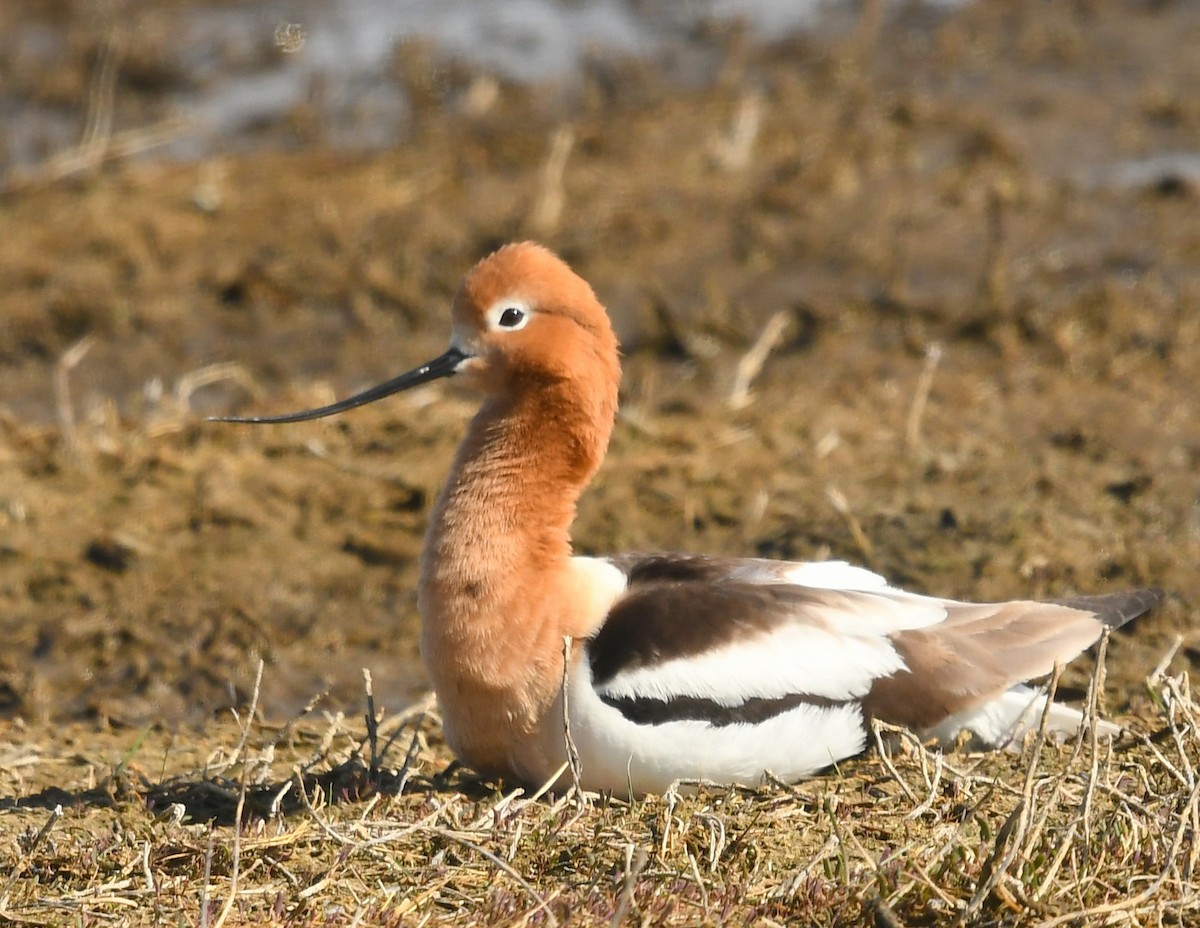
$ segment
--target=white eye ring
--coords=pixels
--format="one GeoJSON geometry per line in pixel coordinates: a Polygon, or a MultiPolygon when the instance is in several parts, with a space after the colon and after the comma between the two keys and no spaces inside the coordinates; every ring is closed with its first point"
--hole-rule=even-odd
{"type": "Polygon", "coordinates": [[[527,303],[522,300],[509,298],[497,302],[486,312],[485,317],[488,328],[493,331],[514,331],[524,328],[533,314],[527,303]]]}

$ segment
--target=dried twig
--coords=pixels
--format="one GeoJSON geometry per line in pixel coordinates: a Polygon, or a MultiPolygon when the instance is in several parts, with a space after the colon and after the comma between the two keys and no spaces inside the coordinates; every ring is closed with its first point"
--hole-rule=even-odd
{"type": "Polygon", "coordinates": [[[750,164],[754,146],[761,127],[763,111],[763,93],[756,88],[751,88],[744,93],[740,101],[732,124],[726,132],[720,134],[710,142],[710,151],[717,166],[726,171],[733,172],[744,170],[750,164]]]}
{"type": "MultiPolygon", "coordinates": [[[[264,670],[264,660],[260,658],[257,665],[255,681],[253,686],[248,713],[244,723],[238,718],[239,725],[241,729],[241,737],[228,766],[236,765],[242,758],[247,744],[252,724],[257,711],[262,679],[264,670]]],[[[238,715],[234,710],[235,719],[238,715]]]]}
{"type": "Polygon", "coordinates": [[[362,672],[364,683],[366,706],[365,722],[367,733],[367,741],[369,748],[369,774],[372,784],[378,781],[380,762],[380,756],[378,746],[378,721],[374,699],[372,675],[370,669],[363,667],[362,672]]]}
{"type": "Polygon", "coordinates": [[[837,488],[829,485],[826,489],[826,495],[832,506],[844,520],[858,549],[868,565],[875,568],[875,562],[872,544],[864,531],[860,522],[851,509],[845,495],[837,488]]]}
{"type": "Polygon", "coordinates": [[[174,393],[175,402],[180,415],[189,412],[191,396],[196,390],[219,382],[230,381],[235,382],[253,396],[258,397],[262,395],[262,390],[244,366],[236,362],[226,362],[207,365],[187,373],[177,381],[174,393]]]}
{"type": "Polygon", "coordinates": [[[751,403],[751,386],[760,373],[768,357],[781,340],[787,329],[790,320],[789,313],[781,310],[771,316],[748,351],[742,356],[737,365],[733,384],[727,400],[728,407],[736,411],[744,408],[751,403]]]}
{"type": "Polygon", "coordinates": [[[241,832],[248,785],[248,765],[243,757],[257,710],[264,668],[264,661],[259,659],[249,708],[244,725],[239,721],[242,731],[231,765],[240,762],[242,766],[240,784],[233,822],[233,847],[229,894],[212,928],[221,928],[230,912],[238,892],[240,866],[241,832]]]}
{"type": "Polygon", "coordinates": [[[631,906],[638,878],[648,860],[648,855],[644,847],[629,844],[626,849],[626,858],[621,893],[617,905],[610,923],[610,928],[617,928],[624,920],[631,906]]]}
{"type": "Polygon", "coordinates": [[[569,698],[568,694],[571,651],[572,647],[572,636],[563,636],[563,669],[561,687],[561,694],[563,710],[563,732],[568,764],[572,777],[574,791],[582,805],[584,801],[584,795],[581,786],[581,768],[579,754],[571,733],[569,711],[569,698]]]}
{"type": "Polygon", "coordinates": [[[0,194],[9,195],[43,188],[73,175],[94,170],[104,164],[134,156],[152,148],[167,144],[177,139],[188,131],[188,123],[178,118],[172,117],[146,127],[128,130],[111,135],[101,151],[94,149],[88,152],[76,146],[51,158],[30,173],[23,172],[6,177],[0,194]]]}
{"type": "MultiPolygon", "coordinates": [[[[1100,704],[1102,700],[1105,675],[1105,662],[1110,631],[1106,627],[1099,641],[1096,662],[1089,680],[1084,721],[1086,731],[1090,762],[1090,768],[1081,809],[1083,833],[1090,835],[1092,831],[1092,821],[1094,794],[1098,780],[1099,755],[1098,736],[1100,704]]],[[[1085,843],[1083,849],[1083,857],[1086,864],[1091,844],[1085,843]]]]}
{"type": "Polygon", "coordinates": [[[242,823],[247,790],[247,769],[243,766],[240,788],[233,823],[233,844],[229,891],[228,896],[214,923],[212,928],[222,928],[230,912],[237,897],[239,886],[241,841],[242,823]]]}
{"type": "Polygon", "coordinates": [[[537,198],[529,220],[532,229],[539,235],[550,234],[557,228],[564,208],[564,179],[566,166],[575,141],[575,131],[570,125],[558,127],[552,137],[549,152],[543,166],[537,198]]]}
{"type": "Polygon", "coordinates": [[[210,827],[208,834],[208,838],[205,855],[199,904],[201,928],[209,928],[209,897],[212,859],[214,848],[214,833],[210,827]]]}
{"type": "Polygon", "coordinates": [[[915,805],[919,803],[918,797],[899,773],[891,760],[889,751],[885,745],[880,730],[887,730],[891,732],[895,727],[876,719],[871,719],[871,729],[875,742],[879,758],[907,798],[915,805]]]}
{"type": "Polygon", "coordinates": [[[921,427],[937,368],[942,358],[942,347],[936,343],[932,343],[927,347],[925,361],[915,391],[906,426],[906,446],[911,453],[917,451],[921,445],[921,427]]]}
{"type": "Polygon", "coordinates": [[[78,460],[86,460],[86,453],[78,435],[69,379],[70,373],[84,358],[94,344],[94,337],[88,334],[68,348],[55,364],[54,380],[56,404],[61,431],[68,447],[78,460]]]}
{"type": "Polygon", "coordinates": [[[1183,645],[1186,637],[1182,634],[1176,634],[1172,642],[1156,666],[1146,678],[1146,685],[1152,690],[1156,689],[1163,678],[1168,668],[1183,645]]]}

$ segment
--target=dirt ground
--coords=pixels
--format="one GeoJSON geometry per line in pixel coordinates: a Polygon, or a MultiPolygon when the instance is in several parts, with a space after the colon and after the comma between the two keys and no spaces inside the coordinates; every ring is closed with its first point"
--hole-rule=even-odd
{"type": "MultiPolygon", "coordinates": [[[[1147,699],[1142,681],[1181,634],[1175,671],[1200,662],[1200,409],[1200,5],[1089,0],[1075,3],[981,3],[947,13],[914,6],[849,19],[826,34],[772,44],[720,27],[697,37],[716,65],[708,79],[680,83],[652,62],[593,61],[570,88],[519,88],[410,48],[394,66],[415,102],[408,139],[386,151],[333,151],[306,112],[291,113],[255,148],[179,163],[99,147],[7,171],[0,208],[0,741],[58,758],[5,783],[7,798],[86,780],[148,730],[156,744],[189,731],[193,747],[162,766],[190,764],[247,699],[262,658],[262,717],[282,722],[320,695],[320,709],[360,714],[365,666],[379,704],[399,709],[421,695],[414,566],[428,510],[473,403],[469,396],[438,386],[330,421],[263,429],[205,422],[205,414],[281,411],[313,405],[410,367],[443,350],[449,299],[462,272],[499,242],[532,236],[555,248],[592,282],[614,317],[627,357],[622,412],[605,469],[584,501],[574,535],[580,552],[658,549],[854,559],[920,591],[965,598],[1052,597],[1154,584],[1171,592],[1166,605],[1111,642],[1108,707],[1136,715],[1147,699]],[[731,401],[743,362],[779,313],[784,326],[741,404],[731,401]]],[[[69,31],[68,54],[43,71],[0,70],[35,96],[79,107],[112,32],[112,18],[30,0],[6,4],[0,25],[42,15],[69,31]]],[[[155,124],[175,80],[169,30],[141,28],[125,35],[115,87],[117,133],[155,124]]]]}

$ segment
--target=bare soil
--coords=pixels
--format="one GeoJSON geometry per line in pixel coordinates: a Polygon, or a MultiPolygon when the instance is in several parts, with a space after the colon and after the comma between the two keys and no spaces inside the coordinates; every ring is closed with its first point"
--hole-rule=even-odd
{"type": "MultiPolygon", "coordinates": [[[[399,61],[396,77],[418,88],[410,138],[386,152],[333,151],[302,120],[279,128],[278,145],[186,163],[116,157],[9,172],[0,207],[0,743],[35,747],[39,762],[5,772],[4,803],[65,794],[90,805],[88,786],[148,737],[135,764],[147,781],[201,766],[210,749],[230,742],[229,708],[245,709],[262,659],[261,719],[284,723],[319,695],[318,711],[362,713],[362,667],[372,671],[376,704],[401,709],[426,690],[416,642],[415,565],[428,510],[473,403],[470,396],[436,387],[329,421],[265,429],[205,422],[207,413],[283,411],[315,404],[413,366],[443,350],[449,299],[462,272],[500,242],[533,236],[562,253],[594,286],[613,314],[626,353],[623,408],[606,466],[584,502],[574,534],[580,551],[660,549],[856,560],[920,591],[970,599],[1052,597],[1154,584],[1171,592],[1167,603],[1110,642],[1108,711],[1132,719],[1149,710],[1144,679],[1180,634],[1172,671],[1196,668],[1200,539],[1200,177],[1175,163],[1142,160],[1166,152],[1200,154],[1200,5],[1093,0],[1074,4],[980,3],[947,14],[912,7],[773,45],[728,28],[704,37],[720,64],[711,81],[682,87],[648,62],[595,62],[573,89],[521,88],[461,69],[430,89],[415,58],[399,61]],[[730,402],[740,365],[777,313],[787,322],[740,405],[730,402]],[[560,184],[547,164],[556,136],[568,150],[560,184]]],[[[67,58],[24,80],[44,95],[82,94],[111,23],[79,16],[67,58]]],[[[136,117],[155,118],[153,96],[171,83],[170,48],[136,48],[133,74],[116,86],[136,117]]],[[[16,3],[1,18],[57,10],[57,4],[16,3]]],[[[1087,682],[1086,658],[1063,677],[1068,688],[1087,682]]]]}

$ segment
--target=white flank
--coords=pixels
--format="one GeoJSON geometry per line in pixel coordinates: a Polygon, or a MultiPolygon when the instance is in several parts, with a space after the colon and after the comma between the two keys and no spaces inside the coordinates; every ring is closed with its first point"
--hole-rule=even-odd
{"type": "MultiPolygon", "coordinates": [[[[610,790],[620,794],[662,793],[680,779],[759,785],[768,770],[788,782],[808,776],[864,749],[865,739],[862,714],[857,702],[827,708],[804,704],[760,723],[718,726],[691,720],[642,725],[629,721],[616,709],[602,702],[593,686],[587,661],[578,664],[568,684],[572,737],[580,759],[581,783],[585,789],[610,790]]],[[[562,759],[563,748],[550,755],[559,760],[543,774],[547,777],[562,759]]]]}
{"type": "MultiPolygon", "coordinates": [[[[1029,732],[1038,730],[1046,703],[1046,693],[1042,690],[1018,684],[994,699],[969,711],[951,717],[923,733],[923,737],[935,739],[943,746],[953,745],[962,732],[970,732],[983,747],[1020,749],[1024,738],[1029,732]]],[[[1085,717],[1079,710],[1056,703],[1051,703],[1047,723],[1047,731],[1058,739],[1077,734],[1081,729],[1085,717]]],[[[1104,738],[1120,734],[1120,727],[1110,722],[1098,720],[1097,733],[1104,738]]]]}

